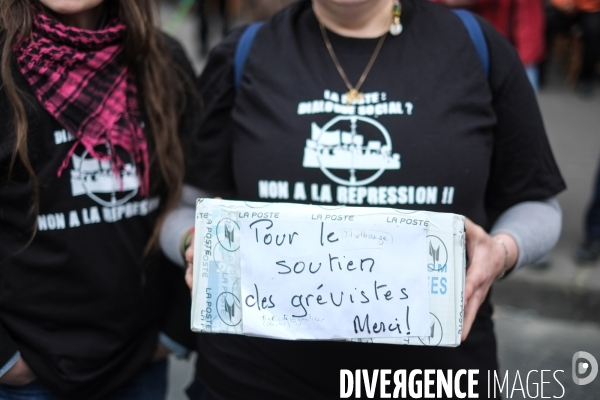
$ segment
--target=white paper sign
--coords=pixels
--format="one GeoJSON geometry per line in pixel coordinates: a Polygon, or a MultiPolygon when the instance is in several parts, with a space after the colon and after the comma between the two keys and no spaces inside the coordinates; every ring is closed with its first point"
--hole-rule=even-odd
{"type": "Polygon", "coordinates": [[[436,346],[458,346],[461,337],[465,270],[464,217],[458,215],[396,209],[248,202],[208,199],[200,199],[197,206],[192,303],[192,331],[237,334],[296,340],[346,340],[363,342],[436,346]]]}
{"type": "Polygon", "coordinates": [[[429,302],[427,290],[427,270],[419,267],[426,264],[425,251],[413,251],[426,248],[424,227],[389,225],[385,226],[347,221],[324,222],[314,219],[300,220],[279,215],[279,218],[258,218],[241,221],[241,291],[245,334],[290,339],[326,339],[425,336],[429,328],[429,302]]]}

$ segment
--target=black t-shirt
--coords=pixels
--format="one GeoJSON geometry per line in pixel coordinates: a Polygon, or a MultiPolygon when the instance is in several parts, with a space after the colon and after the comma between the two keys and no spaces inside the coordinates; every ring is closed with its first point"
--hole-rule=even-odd
{"type": "MultiPolygon", "coordinates": [[[[216,194],[231,194],[239,199],[249,200],[393,207],[459,213],[488,229],[500,212],[522,201],[547,199],[565,188],[550,149],[535,97],[515,50],[493,27],[479,19],[489,47],[491,68],[488,80],[474,46],[461,20],[445,8],[425,1],[403,0],[403,32],[398,36],[387,36],[375,63],[360,90],[364,93],[363,101],[347,106],[344,95],[347,89],[326,48],[309,1],[298,2],[274,16],[258,31],[244,68],[244,74],[238,91],[233,86],[233,56],[241,31],[232,34],[213,51],[198,84],[206,105],[195,158],[196,168],[190,183],[216,194]]],[[[483,371],[497,367],[490,303],[484,302],[468,340],[455,349],[330,342],[297,342],[203,334],[199,340],[198,375],[212,392],[224,398],[296,398],[300,399],[335,398],[339,395],[339,369],[479,368],[483,371]]],[[[329,31],[330,42],[351,83],[357,82],[379,40],[346,38],[329,31]]]]}
{"type": "MultiPolygon", "coordinates": [[[[14,141],[12,114],[5,90],[0,90],[0,337],[0,367],[18,350],[42,383],[57,394],[66,398],[87,399],[103,398],[130,379],[149,362],[156,347],[159,329],[173,337],[179,332],[189,331],[189,292],[183,282],[183,271],[158,254],[142,257],[166,194],[155,167],[151,173],[149,198],[140,195],[135,161],[125,153],[120,154],[125,163],[120,179],[116,178],[110,162],[100,162],[91,157],[82,145],[77,146],[60,178],[57,172],[74,144],[74,139],[39,103],[14,63],[13,74],[18,87],[25,92],[29,126],[28,153],[40,184],[40,202],[36,238],[28,245],[34,223],[31,213],[33,193],[23,166],[18,161],[8,180],[8,169],[14,141]],[[181,311],[166,315],[170,305],[181,311]]],[[[196,128],[198,104],[190,97],[181,124],[182,140],[196,128]]],[[[168,38],[175,59],[192,83],[194,73],[180,45],[168,38]]]]}

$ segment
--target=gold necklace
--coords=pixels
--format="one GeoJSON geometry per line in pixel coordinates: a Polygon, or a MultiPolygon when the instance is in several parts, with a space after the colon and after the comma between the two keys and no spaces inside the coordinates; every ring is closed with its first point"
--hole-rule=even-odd
{"type": "Polygon", "coordinates": [[[387,35],[387,32],[382,35],[368,63],[359,80],[355,86],[352,86],[336,56],[329,39],[325,28],[321,22],[319,21],[320,28],[325,44],[332,59],[341,77],[349,90],[346,94],[346,104],[348,105],[352,104],[355,100],[359,101],[363,99],[365,93],[359,92],[360,87],[361,87],[377,57],[387,35]]]}

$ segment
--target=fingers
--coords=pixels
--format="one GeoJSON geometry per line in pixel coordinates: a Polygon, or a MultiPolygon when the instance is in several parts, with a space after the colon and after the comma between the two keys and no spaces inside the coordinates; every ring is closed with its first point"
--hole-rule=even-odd
{"type": "Polygon", "coordinates": [[[465,230],[468,235],[472,229],[476,224],[471,220],[469,218],[465,217],[465,230]]]}
{"type": "Polygon", "coordinates": [[[191,291],[193,287],[193,265],[191,264],[187,264],[187,266],[185,276],[185,281],[191,291]]]}
{"type": "Polygon", "coordinates": [[[475,250],[477,243],[477,225],[473,223],[469,218],[465,218],[465,241],[467,256],[467,270],[471,265],[475,255],[475,250]]]}
{"type": "Polygon", "coordinates": [[[477,290],[473,295],[469,303],[465,305],[463,323],[462,340],[465,341],[471,329],[479,308],[485,298],[485,294],[487,293],[487,290],[477,290]]]}
{"type": "Polygon", "coordinates": [[[473,261],[475,254],[475,250],[480,241],[484,238],[487,234],[481,227],[473,222],[469,219],[465,217],[465,229],[466,247],[469,260],[469,265],[473,261]]]}
{"type": "Polygon", "coordinates": [[[190,236],[189,243],[191,243],[185,252],[185,258],[186,264],[193,264],[194,250],[194,244],[195,232],[192,232],[190,236]]]}
{"type": "Polygon", "coordinates": [[[467,276],[465,280],[465,292],[464,297],[465,297],[464,301],[465,307],[467,306],[472,296],[475,292],[479,285],[479,284],[475,279],[471,278],[469,272],[471,271],[467,271],[467,276]]]}
{"type": "Polygon", "coordinates": [[[192,232],[190,239],[190,243],[193,243],[187,249],[185,253],[186,270],[185,279],[188,286],[191,290],[193,286],[193,270],[194,248],[194,244],[193,246],[195,234],[192,232]]]}
{"type": "Polygon", "coordinates": [[[483,302],[491,285],[490,281],[486,277],[486,270],[481,264],[475,263],[472,268],[467,271],[467,276],[465,282],[465,289],[464,312],[462,338],[463,342],[467,338],[477,314],[479,308],[483,302]]]}
{"type": "Polygon", "coordinates": [[[468,256],[468,264],[465,282],[464,299],[464,312],[462,338],[464,340],[467,338],[477,314],[478,309],[483,302],[495,277],[497,258],[493,251],[494,241],[481,227],[470,220],[466,218],[465,223],[465,228],[466,248],[468,256]]]}
{"type": "Polygon", "coordinates": [[[471,268],[476,257],[476,250],[478,242],[477,240],[479,227],[469,219],[465,217],[465,229],[466,247],[468,258],[467,273],[465,283],[465,307],[466,307],[471,297],[480,284],[478,279],[477,262],[475,262],[475,268],[471,268]]]}

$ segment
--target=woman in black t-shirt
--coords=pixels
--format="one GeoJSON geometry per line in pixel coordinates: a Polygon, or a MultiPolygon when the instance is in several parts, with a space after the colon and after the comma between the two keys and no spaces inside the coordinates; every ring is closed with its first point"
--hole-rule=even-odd
{"type": "Polygon", "coordinates": [[[189,296],[181,271],[156,252],[160,217],[179,197],[184,168],[181,132],[193,132],[197,103],[189,88],[194,75],[181,47],[154,27],[152,2],[101,0],[1,0],[0,5],[0,271],[0,398],[27,399],[109,399],[147,400],[164,398],[166,389],[166,356],[169,349],[185,353],[189,296]]]}
{"type": "MultiPolygon", "coordinates": [[[[479,398],[487,397],[487,372],[498,369],[489,292],[492,283],[510,270],[540,257],[552,247],[560,231],[560,209],[553,197],[565,187],[550,150],[534,94],[515,50],[489,24],[478,18],[489,56],[481,59],[467,30],[457,15],[438,5],[416,0],[315,0],[298,2],[272,17],[259,29],[246,60],[238,87],[234,76],[236,49],[244,29],[234,32],[213,50],[198,84],[206,106],[194,160],[184,191],[183,205],[200,196],[220,196],[246,200],[395,207],[457,213],[467,216],[468,270],[466,280],[463,343],[457,348],[398,346],[341,342],[296,342],[227,335],[200,334],[198,340],[197,388],[203,385],[214,398],[239,399],[315,399],[339,397],[340,369],[408,369],[479,369],[479,398]],[[377,156],[349,166],[343,157],[344,145],[361,146],[377,156]],[[315,157],[315,148],[329,146],[326,159],[315,157]],[[489,77],[483,64],[490,62],[489,77]]],[[[184,262],[177,250],[184,232],[193,224],[193,212],[182,207],[169,217],[162,246],[175,261],[184,262]]],[[[187,248],[187,260],[190,274],[193,248],[187,248]]]]}

